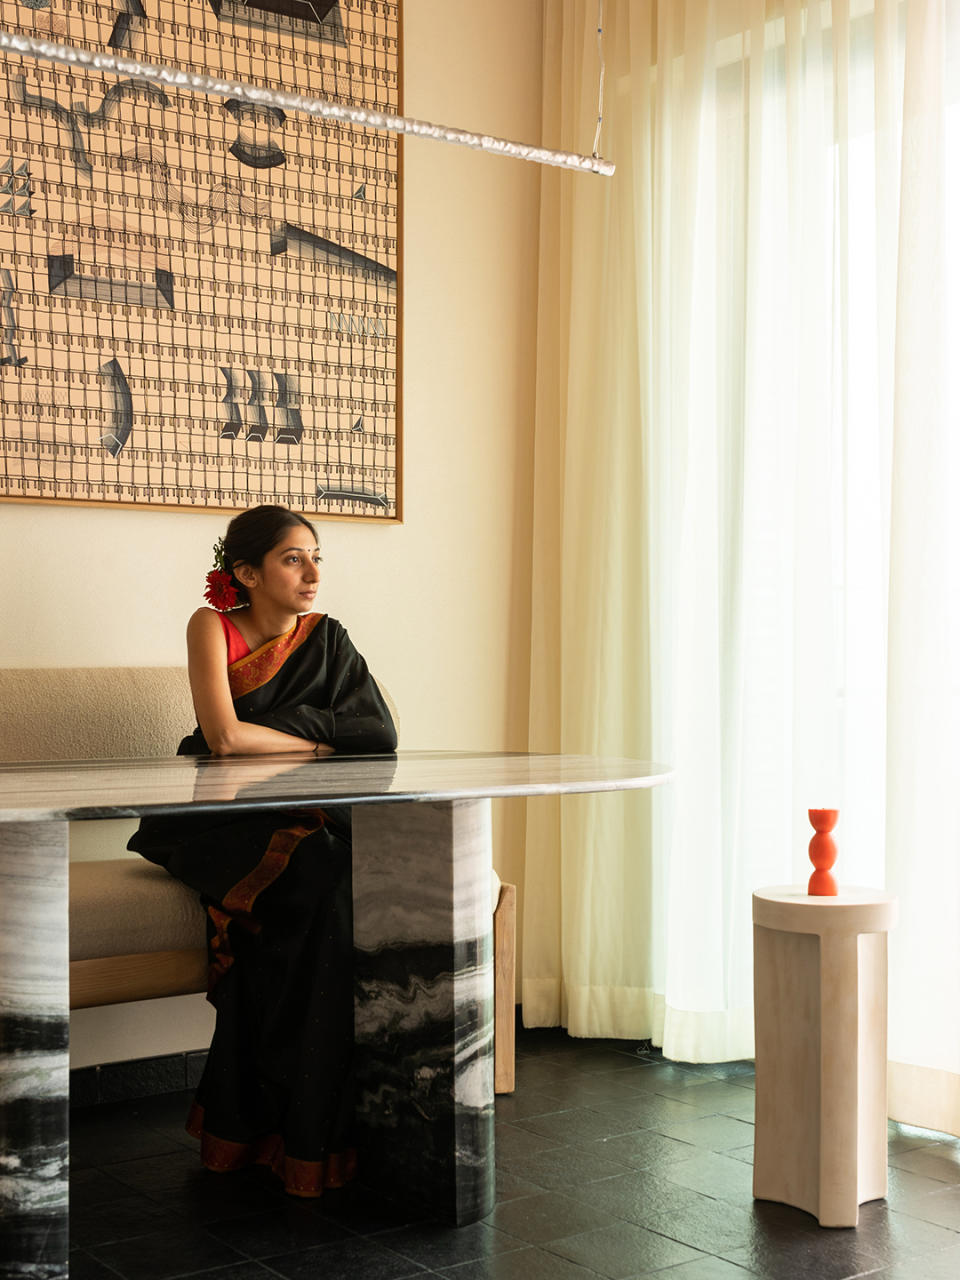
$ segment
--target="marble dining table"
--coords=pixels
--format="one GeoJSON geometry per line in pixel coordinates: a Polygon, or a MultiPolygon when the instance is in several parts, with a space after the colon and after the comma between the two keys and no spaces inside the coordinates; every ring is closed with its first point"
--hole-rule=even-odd
{"type": "Polygon", "coordinates": [[[405,751],[389,756],[174,758],[0,764],[0,1274],[40,1278],[66,1275],[68,1243],[68,1095],[69,1077],[68,824],[73,821],[206,811],[280,810],[338,804],[352,806],[357,1120],[365,1172],[429,1205],[435,1214],[462,1225],[483,1218],[493,1206],[493,989],[490,892],[491,798],[648,789],[672,776],[667,766],[629,759],[566,755],[449,751],[405,751]]]}

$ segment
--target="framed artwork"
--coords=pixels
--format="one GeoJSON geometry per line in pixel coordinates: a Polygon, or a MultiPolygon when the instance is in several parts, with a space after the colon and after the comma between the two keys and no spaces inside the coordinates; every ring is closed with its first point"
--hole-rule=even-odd
{"type": "MultiPolygon", "coordinates": [[[[274,501],[314,515],[390,521],[400,519],[399,302],[399,139],[393,135],[261,106],[19,56],[0,56],[0,499],[231,510],[274,501]]],[[[229,79],[399,113],[399,0],[0,0],[0,25],[7,30],[229,79]]]]}

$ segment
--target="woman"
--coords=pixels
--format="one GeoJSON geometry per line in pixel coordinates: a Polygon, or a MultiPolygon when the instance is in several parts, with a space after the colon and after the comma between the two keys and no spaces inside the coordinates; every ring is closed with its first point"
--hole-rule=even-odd
{"type": "MultiPolygon", "coordinates": [[[[146,818],[128,845],[199,892],[207,911],[209,952],[208,998],[217,1010],[216,1029],[187,1128],[201,1140],[201,1159],[218,1172],[256,1163],[272,1167],[292,1194],[311,1197],[352,1177],[350,1078],[353,1036],[350,809],[331,807],[312,811],[146,818]]],[[[199,608],[187,625],[188,669],[198,726],[180,745],[179,754],[216,755],[393,752],[397,742],[391,716],[366,665],[338,621],[310,611],[316,595],[320,558],[315,529],[306,519],[280,506],[260,506],[234,518],[216,549],[217,566],[208,576],[207,597],[217,608],[199,608]]]]}

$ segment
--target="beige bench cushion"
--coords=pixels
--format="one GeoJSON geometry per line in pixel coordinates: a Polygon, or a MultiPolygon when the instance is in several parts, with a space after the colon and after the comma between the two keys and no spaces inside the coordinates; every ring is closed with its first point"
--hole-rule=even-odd
{"type": "Polygon", "coordinates": [[[174,755],[180,742],[196,722],[185,668],[80,668],[0,669],[0,761],[20,761],[154,757],[174,755]]]}
{"type": "MultiPolygon", "coordinates": [[[[70,960],[76,960],[205,947],[205,914],[195,893],[172,877],[162,868],[139,858],[125,858],[106,861],[72,862],[70,869],[70,960]]],[[[500,880],[494,870],[491,885],[491,912],[496,910],[500,892],[500,880]]]]}
{"type": "MultiPolygon", "coordinates": [[[[186,669],[181,667],[133,668],[68,668],[0,669],[0,761],[79,760],[119,758],[161,757],[174,755],[182,738],[191,732],[196,722],[186,669]]],[[[398,712],[389,692],[380,685],[381,692],[398,726],[398,712]]]]}
{"type": "Polygon", "coordinates": [[[205,946],[205,914],[195,893],[169,875],[164,869],[138,858],[72,863],[70,869],[70,961],[110,956],[190,949],[205,946]]]}

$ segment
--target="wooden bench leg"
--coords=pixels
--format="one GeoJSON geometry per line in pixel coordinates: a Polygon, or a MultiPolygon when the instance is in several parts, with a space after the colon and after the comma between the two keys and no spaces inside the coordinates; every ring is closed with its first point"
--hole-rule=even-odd
{"type": "Polygon", "coordinates": [[[516,957],[516,885],[502,884],[493,922],[494,956],[494,1093],[509,1093],[515,1090],[515,979],[516,957]]]}

